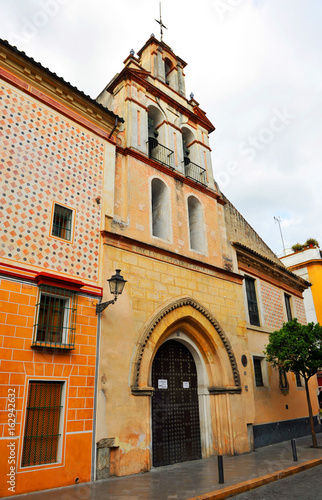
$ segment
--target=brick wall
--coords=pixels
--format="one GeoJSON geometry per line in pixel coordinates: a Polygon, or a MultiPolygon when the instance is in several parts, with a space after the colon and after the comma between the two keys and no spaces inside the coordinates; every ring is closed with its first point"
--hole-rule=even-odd
{"type": "Polygon", "coordinates": [[[300,323],[305,324],[307,323],[306,315],[304,306],[304,302],[303,300],[296,297],[294,297],[295,313],[295,314],[297,318],[300,323]]]}
{"type": "MultiPolygon", "coordinates": [[[[37,350],[31,348],[38,290],[34,284],[16,282],[8,279],[0,279],[0,297],[1,301],[0,318],[1,327],[0,338],[0,374],[1,414],[0,418],[1,470],[5,471],[8,466],[6,445],[9,437],[8,416],[8,389],[14,389],[16,398],[16,422],[15,435],[17,463],[16,493],[48,488],[70,484],[70,476],[79,477],[81,482],[90,480],[91,460],[91,441],[93,422],[94,386],[96,352],[97,318],[95,314],[94,298],[79,295],[76,322],[75,349],[69,352],[64,352],[49,348],[37,350]],[[63,443],[63,463],[28,468],[28,473],[25,468],[20,469],[20,460],[23,440],[26,399],[29,380],[61,380],[66,382],[65,417],[63,443]],[[78,458],[74,450],[83,448],[88,450],[87,456],[82,459],[78,458]],[[69,444],[71,437],[74,445],[69,444]],[[53,467],[57,469],[53,474],[53,467]],[[48,470],[47,476],[44,469],[48,470]]],[[[2,483],[0,495],[8,495],[7,485],[2,483]]]]}
{"type": "Polygon", "coordinates": [[[263,311],[263,326],[270,327],[276,329],[281,328],[284,321],[286,321],[284,314],[283,299],[283,292],[278,288],[262,280],[260,285],[261,291],[263,311]]]}

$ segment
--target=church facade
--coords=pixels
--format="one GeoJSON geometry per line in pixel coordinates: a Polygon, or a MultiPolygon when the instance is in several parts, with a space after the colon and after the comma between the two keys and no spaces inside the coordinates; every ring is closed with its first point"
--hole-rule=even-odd
{"type": "MultiPolygon", "coordinates": [[[[14,467],[17,493],[142,472],[155,467],[217,455],[246,453],[256,447],[307,433],[305,390],[296,374],[282,374],[267,365],[263,353],[270,332],[282,326],[291,314],[306,322],[302,293],[310,284],[287,270],[217,187],[213,174],[208,136],[215,128],[193,97],[186,98],[184,69],[187,64],[165,44],[152,36],[139,52],[128,56],[121,71],[94,101],[3,41],[1,45],[1,95],[3,147],[2,156],[2,219],[7,230],[2,235],[1,259],[2,341],[1,347],[2,423],[8,414],[8,389],[17,391],[15,442],[16,457],[14,467]],[[111,299],[107,281],[118,268],[127,282],[116,303],[96,314],[97,303],[111,299]],[[56,434],[45,437],[52,444],[49,453],[41,451],[43,435],[30,434],[36,417],[56,424],[56,434]],[[46,395],[55,385],[59,394],[50,399],[46,395]],[[50,406],[51,420],[44,416],[43,407],[50,406]]],[[[5,420],[1,436],[3,468],[8,467],[6,449],[10,428],[5,420]]]]}
{"type": "Polygon", "coordinates": [[[114,203],[114,218],[105,217],[103,254],[106,278],[118,267],[128,282],[117,304],[101,315],[100,373],[98,379],[98,407],[97,438],[98,446],[97,477],[138,473],[158,466],[220,454],[236,454],[309,431],[307,426],[304,385],[294,374],[281,374],[267,365],[263,354],[269,333],[287,321],[286,299],[294,316],[305,322],[302,293],[310,284],[289,273],[262,240],[220,192],[213,178],[208,135],[215,129],[193,96],[186,98],[184,79],[185,62],[174,54],[172,49],[152,36],[135,57],[133,52],[124,62],[124,68],[99,95],[98,102],[124,117],[125,122],[117,136],[114,203]]]}

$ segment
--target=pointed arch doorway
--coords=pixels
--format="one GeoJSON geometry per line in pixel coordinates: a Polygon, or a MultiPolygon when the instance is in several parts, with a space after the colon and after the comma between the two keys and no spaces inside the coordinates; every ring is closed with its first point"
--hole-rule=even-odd
{"type": "Polygon", "coordinates": [[[152,400],[152,432],[153,466],[155,467],[193,460],[201,458],[201,446],[199,412],[197,371],[194,359],[190,351],[183,343],[171,339],[163,343],[158,350],[152,363],[152,385],[154,389],[154,394],[152,400]]]}

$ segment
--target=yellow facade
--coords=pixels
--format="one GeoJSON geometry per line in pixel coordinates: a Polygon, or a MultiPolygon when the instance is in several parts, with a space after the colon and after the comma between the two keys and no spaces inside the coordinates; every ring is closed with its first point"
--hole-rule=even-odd
{"type": "MultiPolygon", "coordinates": [[[[98,386],[97,432],[99,477],[137,473],[159,465],[155,460],[157,435],[154,430],[154,420],[158,418],[153,400],[162,390],[152,382],[155,363],[162,346],[171,340],[186,346],[194,360],[197,372],[201,457],[207,457],[218,453],[235,454],[249,451],[266,436],[275,436],[274,427],[284,422],[285,429],[276,439],[285,439],[290,435],[288,429],[307,415],[304,390],[296,386],[293,374],[288,374],[288,389],[281,391],[278,373],[267,366],[264,387],[256,387],[253,359],[262,355],[270,332],[280,327],[285,319],[284,294],[290,294],[294,311],[305,322],[305,315],[301,295],[307,284],[287,271],[242,217],[221,194],[213,180],[208,135],[214,128],[193,98],[186,99],[182,79],[182,68],[185,64],[168,46],[152,37],[139,52],[137,57],[129,56],[122,71],[100,95],[98,100],[126,118],[125,124],[118,135],[115,174],[114,213],[106,215],[103,233],[102,274],[106,280],[119,268],[127,282],[123,294],[116,303],[101,314],[100,372],[98,386]],[[253,327],[248,318],[244,279],[248,272],[259,282],[261,327],[253,327]],[[243,243],[247,258],[234,246],[235,242],[243,243]],[[109,450],[104,460],[100,460],[100,446],[109,450]],[[190,211],[193,204],[200,208],[199,215],[190,211]],[[165,73],[172,64],[171,73],[165,73]]],[[[167,390],[168,375],[157,382],[167,390]]],[[[104,300],[111,299],[106,286],[104,300]]],[[[178,365],[177,377],[182,376],[178,365]]]]}
{"type": "Polygon", "coordinates": [[[304,293],[304,298],[305,307],[309,322],[310,321],[322,323],[322,262],[320,248],[311,246],[313,248],[307,247],[302,250],[295,253],[290,253],[282,257],[281,260],[287,267],[289,269],[297,275],[303,277],[311,283],[311,288],[304,293]]]}
{"type": "Polygon", "coordinates": [[[313,263],[306,263],[307,267],[309,280],[312,284],[311,289],[316,312],[317,320],[322,325],[322,262],[316,261],[311,262],[313,263]]]}

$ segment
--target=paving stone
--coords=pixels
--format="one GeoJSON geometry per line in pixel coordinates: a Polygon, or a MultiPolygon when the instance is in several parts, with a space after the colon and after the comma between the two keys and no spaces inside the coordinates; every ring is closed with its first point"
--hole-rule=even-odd
{"type": "Polygon", "coordinates": [[[217,461],[216,457],[156,468],[147,473],[124,477],[113,477],[100,481],[22,495],[14,496],[15,500],[165,500],[185,500],[246,481],[255,478],[278,471],[318,458],[322,458],[322,434],[318,433],[318,440],[319,448],[315,449],[311,447],[311,436],[296,439],[298,462],[293,461],[291,442],[289,441],[261,448],[254,452],[232,457],[227,456],[223,457],[225,482],[222,486],[218,482],[217,461]]]}

